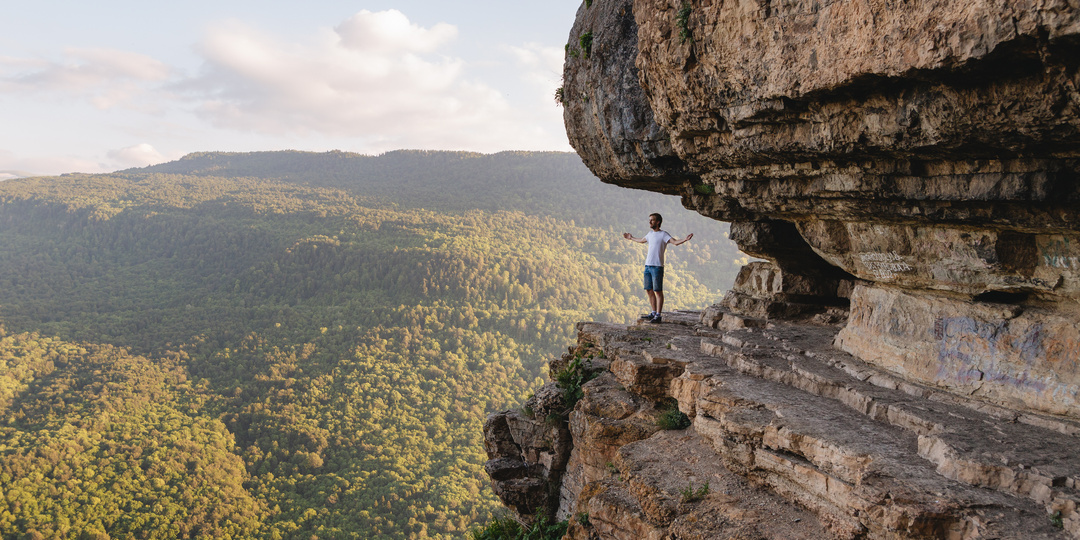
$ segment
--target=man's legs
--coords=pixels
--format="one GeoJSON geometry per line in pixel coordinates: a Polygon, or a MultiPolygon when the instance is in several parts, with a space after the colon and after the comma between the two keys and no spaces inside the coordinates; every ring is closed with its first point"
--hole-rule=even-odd
{"type": "Polygon", "coordinates": [[[648,296],[651,310],[650,319],[654,322],[659,322],[660,316],[663,306],[663,267],[651,266],[646,266],[644,277],[644,287],[648,296]]]}

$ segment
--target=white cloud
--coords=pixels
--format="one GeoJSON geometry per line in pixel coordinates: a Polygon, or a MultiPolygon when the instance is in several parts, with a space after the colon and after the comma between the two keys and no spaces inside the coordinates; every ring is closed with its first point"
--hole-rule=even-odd
{"type": "Polygon", "coordinates": [[[197,114],[218,127],[282,135],[311,134],[359,139],[367,152],[404,147],[457,148],[490,151],[512,148],[550,148],[550,135],[538,142],[531,112],[514,109],[493,85],[468,77],[466,61],[438,53],[439,48],[450,43],[458,31],[452,26],[441,23],[426,29],[411,23],[402,13],[393,10],[375,13],[364,10],[334,28],[323,30],[304,43],[285,43],[236,22],[211,27],[199,47],[206,62],[201,76],[177,86],[197,101],[197,114]]]}
{"type": "Polygon", "coordinates": [[[391,10],[374,13],[364,9],[335,28],[343,46],[349,49],[371,52],[385,52],[393,54],[395,51],[432,52],[442,45],[457,37],[457,27],[444,23],[438,23],[430,29],[425,29],[410,22],[404,14],[396,10],[391,10]]]}
{"type": "Polygon", "coordinates": [[[107,157],[115,162],[121,168],[141,167],[158,164],[169,160],[149,144],[145,143],[138,144],[115,150],[111,150],[107,152],[107,157]]]}
{"type": "Polygon", "coordinates": [[[511,46],[510,51],[522,67],[526,69],[529,76],[537,76],[549,81],[558,81],[561,77],[564,58],[564,51],[557,47],[545,46],[538,43],[527,43],[522,46],[511,46]]]}
{"type": "Polygon", "coordinates": [[[61,149],[51,149],[45,148],[40,152],[46,156],[36,156],[16,155],[10,151],[0,149],[0,169],[9,174],[20,176],[54,175],[71,172],[82,172],[91,173],[104,172],[108,171],[101,163],[88,159],[63,154],[61,149]],[[55,155],[46,155],[54,152],[55,155]]]}
{"type": "Polygon", "coordinates": [[[167,65],[148,56],[127,51],[99,48],[83,49],[69,48],[64,50],[63,58],[58,61],[35,58],[0,57],[0,92],[15,93],[57,93],[83,97],[99,109],[107,109],[122,104],[128,104],[148,89],[168,79],[172,72],[167,65]]]}
{"type": "Polygon", "coordinates": [[[266,148],[340,149],[372,153],[401,148],[459,149],[489,152],[511,149],[569,149],[552,96],[561,72],[562,49],[530,43],[517,47],[491,45],[498,57],[486,56],[481,65],[449,53],[457,45],[458,28],[444,22],[425,27],[414,23],[397,10],[377,12],[361,11],[332,27],[328,26],[296,39],[284,39],[235,20],[210,24],[193,50],[203,65],[192,74],[142,54],[103,48],[67,48],[54,57],[0,56],[0,97],[9,93],[7,120],[19,113],[25,122],[62,127],[65,137],[41,130],[18,141],[19,160],[0,150],[0,170],[55,174],[74,171],[101,172],[165,161],[163,154],[148,144],[121,147],[133,141],[151,141],[171,159],[189,151],[266,148]]]}
{"type": "Polygon", "coordinates": [[[509,50],[517,64],[517,71],[521,79],[532,87],[538,97],[549,104],[554,103],[554,92],[561,84],[564,51],[557,47],[551,47],[536,43],[528,43],[522,46],[510,46],[509,50]]]}

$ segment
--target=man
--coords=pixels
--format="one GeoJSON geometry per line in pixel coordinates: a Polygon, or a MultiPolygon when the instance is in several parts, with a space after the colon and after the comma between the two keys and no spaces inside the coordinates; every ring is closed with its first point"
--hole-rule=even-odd
{"type": "Polygon", "coordinates": [[[649,224],[651,231],[642,238],[636,238],[629,233],[624,233],[624,238],[640,243],[648,243],[648,250],[645,263],[644,282],[644,288],[647,294],[651,309],[650,313],[641,317],[651,323],[662,323],[663,293],[664,257],[667,245],[670,244],[678,246],[688,241],[694,236],[692,232],[681,240],[677,240],[668,233],[660,229],[662,222],[662,215],[655,213],[649,215],[649,224]]]}

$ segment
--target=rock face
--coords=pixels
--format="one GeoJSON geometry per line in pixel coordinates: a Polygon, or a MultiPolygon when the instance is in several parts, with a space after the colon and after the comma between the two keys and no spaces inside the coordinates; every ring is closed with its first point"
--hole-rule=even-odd
{"type": "MultiPolygon", "coordinates": [[[[540,439],[527,429],[490,430],[488,450],[526,490],[496,488],[508,502],[530,491],[545,493],[543,503],[514,506],[572,520],[568,538],[1080,538],[1078,441],[1080,433],[1080,9],[1077,0],[594,0],[581,5],[569,39],[561,94],[569,140],[593,172],[607,183],[680,195],[686,207],[731,224],[731,236],[744,252],[766,260],[747,265],[723,300],[699,315],[666,315],[663,325],[626,326],[581,324],[578,348],[603,358],[602,375],[584,386],[584,398],[540,439]],[[665,432],[652,423],[672,401],[693,423],[685,431],[665,432]],[[685,496],[708,481],[703,500],[685,496]]],[[[492,416],[491,426],[518,423],[513,412],[492,416]]]]}
{"type": "Polygon", "coordinates": [[[564,118],[571,142],[593,172],[606,182],[681,195],[687,208],[732,223],[732,236],[746,253],[769,260],[773,269],[752,268],[756,277],[772,272],[774,292],[740,283],[724,302],[725,309],[753,316],[790,317],[818,307],[851,305],[853,315],[837,341],[842,349],[905,378],[1025,411],[1079,417],[1080,281],[1080,6],[1073,0],[949,1],[945,0],[869,1],[597,0],[579,10],[570,38],[564,73],[564,118]],[[592,48],[575,55],[585,35],[592,48]]]}
{"type": "MultiPolygon", "coordinates": [[[[660,325],[579,324],[578,346],[568,357],[593,356],[602,374],[583,386],[584,396],[565,417],[531,420],[531,428],[497,428],[524,421],[522,415],[510,411],[490,416],[486,430],[490,470],[508,462],[517,476],[491,473],[496,492],[526,520],[538,514],[571,521],[568,539],[818,539],[825,538],[1026,539],[1079,537],[1080,457],[1075,451],[1080,422],[1010,410],[905,380],[832,346],[840,325],[803,320],[770,322],[748,319],[716,307],[704,313],[673,313],[660,325]],[[689,428],[665,430],[658,420],[673,404],[690,419],[689,428]],[[538,443],[537,430],[552,434],[569,432],[569,445],[538,443]],[[547,507],[521,501],[539,501],[546,497],[547,507]]],[[[562,393],[553,382],[536,396],[562,393]]]]}

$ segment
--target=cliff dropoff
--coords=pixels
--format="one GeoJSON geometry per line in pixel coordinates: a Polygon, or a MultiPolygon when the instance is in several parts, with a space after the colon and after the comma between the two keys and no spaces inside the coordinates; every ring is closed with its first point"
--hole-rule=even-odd
{"type": "Polygon", "coordinates": [[[1080,537],[1077,442],[1080,432],[1080,7],[1076,0],[595,0],[581,5],[568,42],[561,98],[569,139],[588,167],[605,183],[680,195],[686,207],[731,224],[731,236],[744,252],[765,260],[747,265],[722,301],[705,312],[655,326],[582,325],[579,347],[552,365],[553,377],[588,352],[599,377],[585,384],[581,401],[565,402],[566,385],[550,385],[529,403],[538,418],[511,411],[490,417],[486,431],[495,491],[519,514],[589,515],[570,527],[573,538],[859,538],[999,538],[1080,537]],[[677,437],[656,427],[656,417],[672,402],[692,421],[677,437]],[[767,507],[803,526],[770,532],[769,518],[746,504],[770,496],[767,507]],[[728,487],[695,503],[677,493],[710,478],[728,487]]]}

